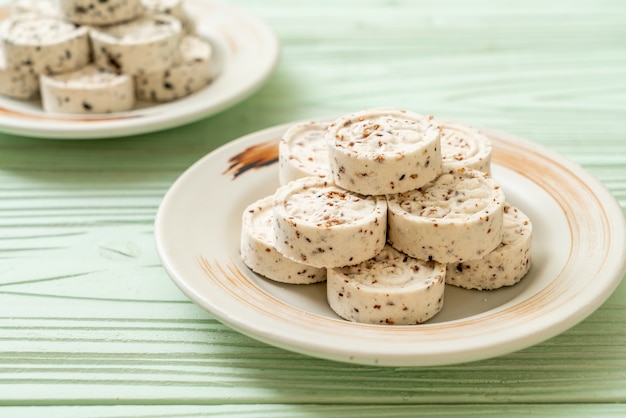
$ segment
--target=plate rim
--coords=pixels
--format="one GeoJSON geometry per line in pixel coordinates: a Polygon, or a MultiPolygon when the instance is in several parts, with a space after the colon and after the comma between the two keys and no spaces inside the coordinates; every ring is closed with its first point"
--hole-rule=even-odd
{"type": "MultiPolygon", "coordinates": [[[[57,115],[49,115],[42,110],[38,113],[20,112],[20,100],[3,96],[4,101],[17,103],[16,107],[8,107],[0,106],[0,133],[24,137],[60,140],[82,140],[103,139],[144,134],[173,128],[188,124],[219,113],[250,97],[262,87],[277,67],[280,55],[280,41],[274,29],[262,19],[237,6],[218,0],[184,0],[186,9],[200,8],[205,9],[218,8],[224,15],[243,21],[256,32],[255,39],[259,39],[266,51],[258,66],[239,65],[238,72],[242,69],[251,76],[243,82],[232,83],[231,91],[218,101],[209,101],[208,105],[182,110],[188,101],[190,105],[198,103],[195,98],[203,92],[197,92],[192,95],[173,101],[151,105],[147,114],[142,108],[122,112],[99,115],[57,115]],[[82,119],[75,122],[71,119],[82,119]],[[250,75],[250,69],[255,70],[250,75]]],[[[0,10],[7,10],[11,7],[10,2],[0,1],[0,10]]],[[[230,66],[238,63],[230,57],[225,57],[226,61],[221,64],[230,66]]],[[[218,43],[227,44],[231,41],[222,35],[218,43]]],[[[204,21],[194,17],[195,24],[200,27],[204,21]]]]}
{"type": "MultiPolygon", "coordinates": [[[[300,341],[278,333],[260,332],[258,328],[250,324],[243,323],[232,313],[217,306],[207,306],[199,300],[168,258],[165,250],[164,225],[168,200],[184,183],[189,176],[193,176],[195,171],[219,155],[241,147],[243,144],[259,142],[266,136],[279,136],[293,122],[267,128],[238,138],[215,149],[195,162],[177,178],[163,198],[155,219],[155,240],[158,254],[167,273],[183,293],[195,303],[228,326],[250,337],[277,347],[319,358],[336,361],[369,365],[394,366],[429,366],[459,363],[484,359],[505,354],[525,348],[546,340],[565,331],[583,320],[598,308],[614,291],[620,283],[626,270],[626,236],[612,248],[614,257],[619,261],[615,254],[622,254],[621,263],[617,262],[602,265],[602,271],[611,277],[606,279],[601,288],[587,304],[577,309],[570,308],[566,316],[541,329],[521,329],[520,333],[523,337],[496,344],[486,354],[484,345],[464,350],[451,350],[446,359],[442,359],[442,353],[421,354],[417,358],[404,351],[396,353],[386,353],[382,356],[375,350],[366,350],[356,355],[351,355],[344,350],[329,348],[327,344],[314,341],[300,341]]],[[[503,131],[476,126],[475,127],[490,136],[497,136],[543,153],[548,158],[557,162],[593,188],[600,202],[609,216],[610,230],[626,231],[626,218],[617,201],[603,184],[580,166],[542,145],[503,131]]],[[[376,325],[356,324],[362,328],[381,327],[376,325]]]]}

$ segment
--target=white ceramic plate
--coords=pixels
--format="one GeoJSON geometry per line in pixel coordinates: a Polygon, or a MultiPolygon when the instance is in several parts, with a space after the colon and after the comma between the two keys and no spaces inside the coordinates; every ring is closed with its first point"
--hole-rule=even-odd
{"type": "MultiPolygon", "coordinates": [[[[210,85],[195,94],[172,102],[161,104],[138,103],[137,108],[131,111],[100,115],[55,115],[44,112],[38,99],[23,101],[0,96],[0,131],[20,135],[61,139],[91,139],[123,136],[151,132],[181,125],[212,115],[229,107],[251,95],[265,82],[276,66],[279,54],[279,43],[272,29],[262,21],[237,8],[212,0],[185,0],[186,11],[195,21],[198,34],[208,40],[214,48],[214,79],[210,85]]],[[[0,6],[0,20],[9,16],[9,5],[0,6]]]]}
{"type": "Polygon", "coordinates": [[[509,202],[527,214],[533,221],[533,265],[527,276],[515,286],[494,291],[473,291],[447,286],[443,310],[428,323],[411,326],[387,326],[350,323],[337,317],[326,304],[325,285],[289,285],[272,282],[252,273],[239,258],[240,217],[245,206],[257,199],[273,193],[278,185],[277,143],[286,126],[280,126],[243,137],[212,152],[195,164],[178,179],[166,195],[156,217],[155,232],[157,247],[164,266],[173,280],[187,296],[227,325],[254,338],[279,347],[317,357],[354,363],[396,366],[440,365],[488,358],[521,349],[555,336],[582,320],[600,306],[618,285],[626,269],[626,227],[622,210],[608,191],[581,168],[541,146],[505,133],[484,130],[494,142],[492,175],[502,186],[509,202]]]}

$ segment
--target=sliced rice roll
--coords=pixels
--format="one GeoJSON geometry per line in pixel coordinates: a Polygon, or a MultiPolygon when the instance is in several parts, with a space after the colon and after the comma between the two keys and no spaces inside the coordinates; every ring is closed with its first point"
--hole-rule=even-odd
{"type": "Polygon", "coordinates": [[[164,70],[177,64],[182,31],[181,23],[176,19],[166,15],[145,15],[132,21],[104,27],[92,28],[90,32],[92,42],[95,64],[112,72],[123,73],[131,75],[139,75],[164,70]]]}
{"type": "Polygon", "coordinates": [[[167,102],[191,95],[209,84],[212,78],[212,48],[208,41],[194,36],[189,35],[183,37],[179,49],[179,60],[173,67],[136,76],[136,94],[139,99],[156,102],[167,102]]]}
{"type": "Polygon", "coordinates": [[[388,245],[374,257],[357,265],[330,269],[328,270],[327,297],[330,307],[342,318],[355,322],[389,325],[409,325],[423,323],[437,314],[443,306],[446,268],[445,264],[415,259],[402,253],[388,245]]]}
{"type": "Polygon", "coordinates": [[[424,187],[404,193],[387,196],[389,216],[388,221],[388,242],[398,250],[419,259],[433,260],[443,263],[447,263],[478,259],[483,257],[501,243],[502,237],[503,214],[505,195],[497,183],[485,173],[477,170],[460,169],[442,175],[424,187]]]}
{"type": "Polygon", "coordinates": [[[0,48],[0,94],[9,97],[17,99],[28,99],[38,95],[39,89],[39,80],[36,74],[25,72],[21,72],[9,69],[6,65],[2,48],[0,48]]]}
{"type": "Polygon", "coordinates": [[[333,179],[338,186],[361,194],[378,195],[403,192],[421,187],[436,178],[441,172],[442,166],[439,130],[431,118],[408,111],[384,108],[375,108],[343,116],[334,121],[329,128],[329,150],[330,166],[333,179]]]}
{"type": "Polygon", "coordinates": [[[131,20],[138,17],[144,12],[144,8],[140,0],[57,0],[62,13],[66,19],[74,23],[90,25],[109,25],[131,20]]]}
{"type": "Polygon", "coordinates": [[[7,69],[23,72],[30,72],[36,74],[55,74],[72,71],[84,67],[90,60],[90,47],[87,28],[54,17],[46,16],[25,15],[11,18],[4,21],[0,27],[0,37],[2,41],[7,69]]]}
{"type": "Polygon", "coordinates": [[[317,267],[337,267],[359,263],[375,256],[385,246],[387,207],[384,196],[365,196],[342,189],[333,184],[329,177],[305,177],[291,182],[279,188],[274,195],[274,221],[275,245],[282,254],[298,262],[317,267]]]}
{"type": "Polygon", "coordinates": [[[279,143],[279,178],[280,184],[284,185],[293,180],[307,176],[322,175],[326,175],[330,174],[327,141],[327,132],[329,123],[313,121],[297,123],[289,128],[282,137],[279,143]]]}
{"type": "Polygon", "coordinates": [[[194,34],[196,30],[195,20],[190,16],[185,7],[183,0],[141,0],[146,12],[156,14],[165,14],[173,16],[181,22],[183,28],[183,32],[189,34],[194,34]]]}
{"type": "Polygon", "coordinates": [[[443,172],[464,167],[490,173],[492,146],[491,142],[488,137],[478,130],[466,125],[451,123],[444,123],[440,125],[441,131],[441,142],[443,166],[443,172]]]}
{"type": "Polygon", "coordinates": [[[258,274],[275,281],[292,284],[307,284],[321,282],[326,280],[326,269],[313,267],[296,262],[285,257],[277,251],[274,244],[273,223],[273,196],[268,196],[249,205],[244,211],[242,218],[242,225],[240,251],[242,259],[249,268],[258,274]]]}
{"type": "Polygon", "coordinates": [[[78,114],[92,114],[117,112],[131,109],[135,102],[133,78],[127,75],[112,73],[92,65],[89,65],[81,69],[73,72],[49,76],[42,75],[40,79],[42,102],[44,108],[47,112],[78,114]]]}
{"type": "Polygon", "coordinates": [[[532,225],[530,220],[525,214],[515,207],[505,204],[504,209],[504,219],[502,243],[482,259],[448,264],[446,276],[446,283],[457,286],[470,289],[492,290],[506,286],[511,286],[519,282],[528,272],[531,266],[532,225]]]}

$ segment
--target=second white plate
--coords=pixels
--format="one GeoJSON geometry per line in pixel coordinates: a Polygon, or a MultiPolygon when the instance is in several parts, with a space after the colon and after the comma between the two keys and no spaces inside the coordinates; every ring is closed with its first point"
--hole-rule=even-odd
{"type": "Polygon", "coordinates": [[[155,231],[157,248],[164,266],[173,280],[188,297],[226,324],[252,337],[276,346],[322,358],[356,363],[396,366],[440,365],[488,358],[524,348],[552,337],[578,323],[602,304],[620,282],[626,268],[626,230],[623,212],[609,192],[581,168],[541,146],[509,134],[485,130],[494,143],[492,175],[503,188],[509,202],[527,214],[533,222],[533,265],[527,276],[518,285],[493,291],[473,291],[447,286],[443,310],[427,323],[413,326],[386,326],[352,323],[336,317],[326,302],[325,284],[307,285],[289,285],[273,282],[251,272],[242,262],[238,253],[242,210],[250,203],[273,193],[278,186],[277,142],[287,127],[281,126],[253,134],[219,148],[195,164],[179,178],[167,193],[157,213],[155,231]]]}
{"type": "MultiPolygon", "coordinates": [[[[273,31],[266,23],[242,10],[213,0],[186,0],[185,5],[188,13],[195,21],[198,35],[208,40],[214,48],[214,65],[215,77],[211,84],[195,94],[172,102],[161,104],[139,103],[136,109],[126,112],[97,115],[53,115],[43,111],[39,99],[23,101],[0,96],[0,131],[18,135],[59,139],[93,139],[138,134],[156,131],[186,124],[219,112],[250,96],[268,79],[277,64],[279,53],[279,42],[273,31]]],[[[0,20],[9,16],[9,6],[5,5],[0,8],[0,20]]]]}

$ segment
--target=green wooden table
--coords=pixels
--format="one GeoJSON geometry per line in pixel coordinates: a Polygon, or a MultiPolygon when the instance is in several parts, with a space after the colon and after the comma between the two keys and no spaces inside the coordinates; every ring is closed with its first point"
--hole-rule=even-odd
{"type": "Polygon", "coordinates": [[[397,0],[338,1],[236,0],[230,2],[265,20],[274,28],[282,47],[279,65],[266,84],[250,98],[212,117],[174,129],[131,137],[85,141],[48,140],[0,134],[0,416],[135,417],[257,416],[270,417],[481,416],[626,416],[626,283],[622,283],[608,301],[582,323],[556,337],[519,352],[468,364],[420,368],[378,368],[331,362],[281,350],[236,333],[187,299],[169,279],[155,250],[152,223],[164,193],[184,170],[210,151],[245,134],[285,122],[336,115],[375,106],[394,106],[509,132],[544,145],[579,164],[606,185],[622,207],[626,209],[626,3],[618,1],[419,1],[397,0]]]}

